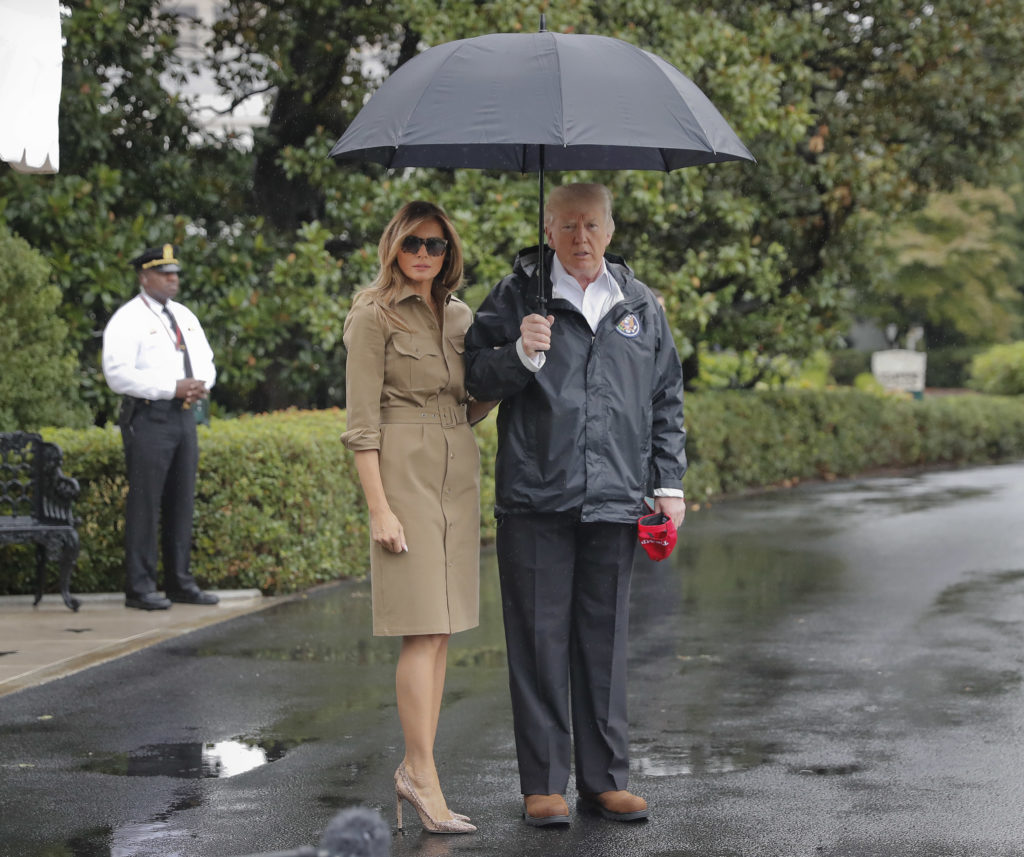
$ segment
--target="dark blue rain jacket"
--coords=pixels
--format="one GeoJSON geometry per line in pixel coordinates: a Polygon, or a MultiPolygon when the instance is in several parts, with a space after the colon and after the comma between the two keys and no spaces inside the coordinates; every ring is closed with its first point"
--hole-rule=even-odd
{"type": "MultiPolygon", "coordinates": [[[[480,307],[465,339],[467,391],[478,400],[501,400],[497,420],[499,443],[496,464],[496,515],[535,512],[578,512],[581,521],[633,523],[642,512],[643,497],[657,488],[681,488],[686,467],[682,369],[665,316],[650,290],[636,277],[621,258],[607,254],[604,261],[625,296],[602,320],[595,335],[583,315],[565,300],[550,300],[551,284],[547,275],[548,313],[555,317],[545,364],[536,374],[523,366],[515,347],[522,318],[536,310],[537,250],[532,248],[518,253],[512,273],[496,285],[480,307]]],[[[550,271],[553,252],[547,248],[546,272],[550,271]]]]}

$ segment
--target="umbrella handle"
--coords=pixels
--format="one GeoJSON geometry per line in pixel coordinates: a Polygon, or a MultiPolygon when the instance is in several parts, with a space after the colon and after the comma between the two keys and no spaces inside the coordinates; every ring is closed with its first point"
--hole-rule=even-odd
{"type": "MultiPolygon", "coordinates": [[[[543,317],[547,317],[545,279],[545,253],[544,210],[545,206],[544,185],[544,147],[541,143],[538,154],[539,164],[539,207],[538,230],[538,270],[537,293],[538,313],[543,317]]],[[[544,17],[542,13],[541,20],[541,28],[544,29],[544,17]]]]}
{"type": "MultiPolygon", "coordinates": [[[[539,146],[538,158],[539,162],[539,208],[538,231],[538,285],[537,289],[538,307],[538,313],[543,317],[547,317],[546,294],[545,290],[544,213],[545,202],[544,189],[544,146],[542,142],[539,146]]],[[[546,32],[546,16],[542,11],[540,15],[539,32],[546,32]]]]}

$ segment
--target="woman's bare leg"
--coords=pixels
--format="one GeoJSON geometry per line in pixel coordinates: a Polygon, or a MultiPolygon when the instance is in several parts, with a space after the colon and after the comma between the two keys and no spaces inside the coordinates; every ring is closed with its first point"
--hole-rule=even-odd
{"type": "Polygon", "coordinates": [[[396,688],[398,713],[405,741],[405,766],[410,779],[429,812],[437,820],[451,819],[440,785],[434,759],[434,747],[444,686],[449,634],[404,636],[396,671],[396,688]]]}

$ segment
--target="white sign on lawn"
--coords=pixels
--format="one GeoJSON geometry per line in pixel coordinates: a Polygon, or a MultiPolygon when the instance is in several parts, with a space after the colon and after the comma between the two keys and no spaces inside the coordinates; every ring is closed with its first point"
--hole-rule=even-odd
{"type": "Polygon", "coordinates": [[[926,362],[926,353],[900,349],[873,352],[871,360],[871,371],[882,386],[888,390],[896,390],[914,392],[923,392],[925,388],[926,362]]]}

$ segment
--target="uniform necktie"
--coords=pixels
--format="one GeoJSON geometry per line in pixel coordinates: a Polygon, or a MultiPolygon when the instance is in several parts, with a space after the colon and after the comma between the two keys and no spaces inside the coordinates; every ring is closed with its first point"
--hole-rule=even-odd
{"type": "Polygon", "coordinates": [[[190,359],[184,339],[173,315],[165,304],[163,311],[167,316],[170,322],[171,329],[175,336],[176,345],[177,349],[183,353],[184,360],[185,378],[194,378],[190,359]]]}

